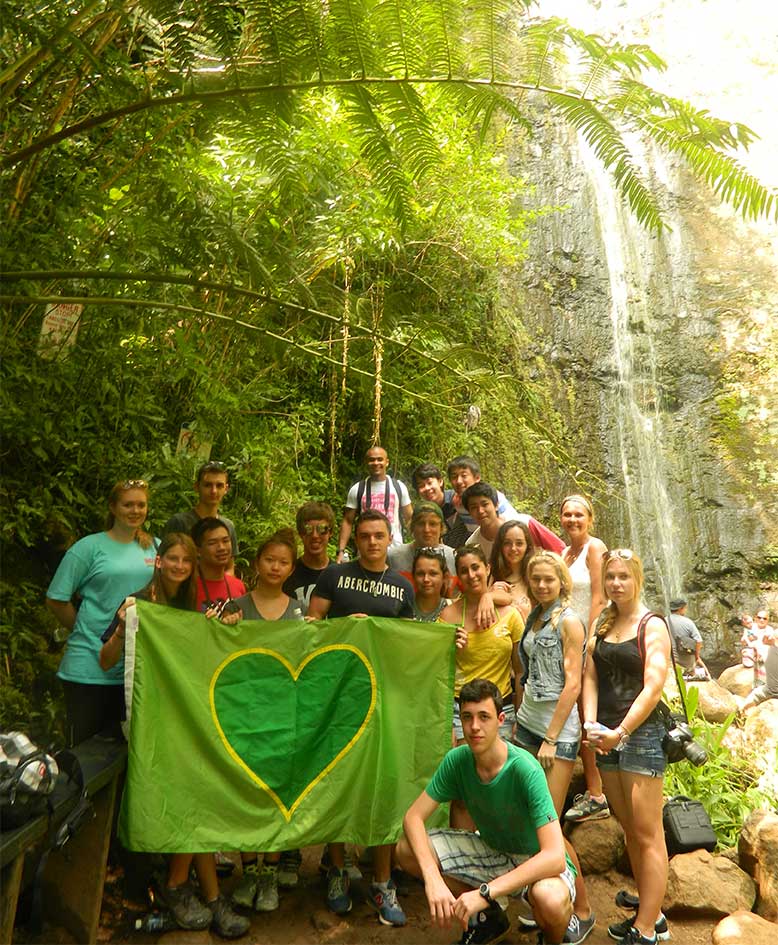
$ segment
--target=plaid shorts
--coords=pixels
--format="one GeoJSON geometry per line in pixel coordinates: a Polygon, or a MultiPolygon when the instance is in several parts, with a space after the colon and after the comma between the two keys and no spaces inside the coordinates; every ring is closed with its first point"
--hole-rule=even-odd
{"type": "MultiPolygon", "coordinates": [[[[428,832],[429,839],[441,865],[441,873],[449,876],[477,889],[482,883],[488,883],[517,867],[529,859],[529,855],[504,853],[493,849],[478,834],[463,830],[449,829],[435,829],[428,832]]],[[[558,874],[569,890],[571,902],[575,903],[575,875],[568,865],[563,873],[558,874]]],[[[513,897],[520,897],[527,887],[521,887],[509,895],[513,897]]]]}

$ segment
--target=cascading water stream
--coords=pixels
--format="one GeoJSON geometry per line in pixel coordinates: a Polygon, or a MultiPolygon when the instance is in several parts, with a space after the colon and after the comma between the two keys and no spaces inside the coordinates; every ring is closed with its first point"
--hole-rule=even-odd
{"type": "Polygon", "coordinates": [[[655,576],[656,589],[664,598],[665,604],[682,589],[682,558],[662,442],[662,422],[656,360],[651,334],[650,279],[650,254],[641,252],[641,243],[650,238],[639,227],[619,198],[608,174],[582,137],[579,141],[579,151],[594,197],[594,208],[604,249],[610,292],[610,320],[612,332],[612,356],[616,378],[612,399],[613,411],[605,411],[617,442],[624,484],[630,547],[635,549],[655,576]],[[638,353],[634,327],[639,325],[643,335],[638,353]]]}

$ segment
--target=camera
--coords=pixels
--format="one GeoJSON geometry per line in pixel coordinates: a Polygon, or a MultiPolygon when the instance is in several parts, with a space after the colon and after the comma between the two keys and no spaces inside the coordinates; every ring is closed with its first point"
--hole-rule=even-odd
{"type": "Polygon", "coordinates": [[[695,766],[701,766],[707,762],[708,755],[705,749],[694,740],[692,732],[689,726],[686,722],[673,719],[673,727],[668,729],[663,739],[662,746],[670,763],[675,763],[686,759],[695,766]]]}

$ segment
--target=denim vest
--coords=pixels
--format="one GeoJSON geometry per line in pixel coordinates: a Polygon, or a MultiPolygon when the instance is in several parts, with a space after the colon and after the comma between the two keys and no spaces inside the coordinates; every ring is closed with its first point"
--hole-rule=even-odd
{"type": "Polygon", "coordinates": [[[565,684],[564,651],[561,635],[561,624],[568,616],[577,617],[569,606],[564,607],[558,617],[556,630],[552,625],[550,619],[552,614],[559,606],[559,599],[544,610],[538,605],[532,610],[527,619],[525,629],[519,644],[519,655],[525,670],[521,680],[522,686],[526,686],[528,681],[535,701],[557,701],[562,692],[565,684]],[[531,657],[528,658],[524,644],[528,634],[537,622],[541,626],[534,634],[534,643],[531,657]]]}

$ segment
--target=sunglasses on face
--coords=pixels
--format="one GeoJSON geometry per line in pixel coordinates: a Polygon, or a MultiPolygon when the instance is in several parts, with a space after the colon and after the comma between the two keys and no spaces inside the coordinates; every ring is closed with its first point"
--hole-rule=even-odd
{"type": "Polygon", "coordinates": [[[325,524],[316,524],[318,525],[305,524],[303,527],[303,535],[309,536],[316,534],[320,536],[323,536],[330,533],[331,529],[329,525],[325,524]]]}

